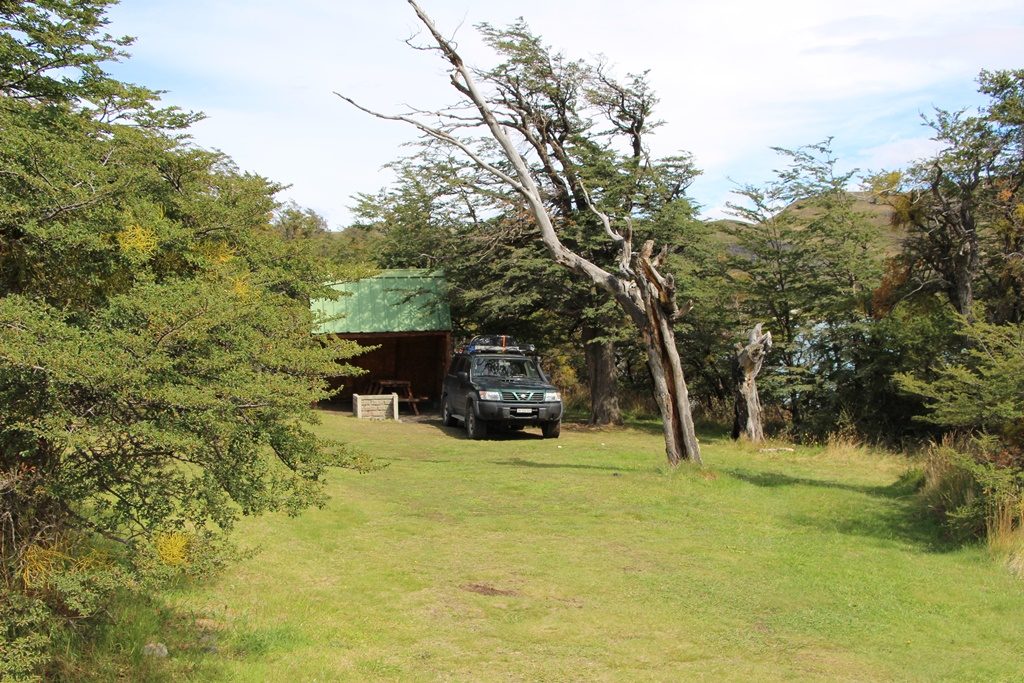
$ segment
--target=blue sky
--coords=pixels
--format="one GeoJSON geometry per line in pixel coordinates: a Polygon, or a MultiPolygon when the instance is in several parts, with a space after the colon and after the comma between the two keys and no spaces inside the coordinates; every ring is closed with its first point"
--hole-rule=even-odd
{"type": "MultiPolygon", "coordinates": [[[[619,74],[647,69],[661,100],[657,116],[667,122],[650,141],[656,157],[690,150],[704,173],[690,191],[708,217],[719,217],[737,183],[759,183],[769,178],[776,159],[770,146],[796,147],[832,136],[843,165],[868,169],[895,168],[932,149],[919,115],[935,106],[954,109],[979,103],[974,80],[981,69],[1024,68],[1024,4],[1016,0],[862,0],[852,3],[823,0],[649,0],[617,1],[519,0],[512,4],[463,0],[421,0],[444,33],[453,34],[468,62],[486,65],[490,58],[472,28],[481,21],[502,25],[521,16],[554,47],[573,57],[605,56],[619,74]]],[[[119,77],[168,92],[166,102],[209,115],[193,130],[197,145],[224,150],[243,168],[292,186],[281,195],[324,214],[334,228],[348,225],[353,193],[375,191],[390,180],[382,166],[402,153],[402,144],[416,137],[412,129],[358,113],[331,93],[338,90],[375,109],[394,112],[408,104],[427,109],[453,100],[443,66],[433,55],[409,49],[403,41],[418,31],[414,14],[402,0],[124,0],[111,11],[110,33],[136,36],[133,58],[110,69],[119,77]]]]}

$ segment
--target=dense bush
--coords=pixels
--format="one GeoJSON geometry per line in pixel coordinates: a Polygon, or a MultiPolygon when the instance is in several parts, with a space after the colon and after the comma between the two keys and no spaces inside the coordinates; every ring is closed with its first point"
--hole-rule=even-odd
{"type": "Polygon", "coordinates": [[[303,239],[287,239],[272,222],[279,185],[239,171],[225,157],[190,146],[186,130],[199,117],[159,105],[156,92],[110,79],[101,67],[128,43],[102,33],[107,0],[14,1],[0,4],[0,309],[0,613],[4,620],[0,678],[26,678],[40,671],[54,637],[99,618],[110,595],[162,573],[199,572],[223,558],[221,537],[240,515],[275,510],[295,511],[324,501],[323,474],[328,466],[347,463],[344,448],[318,439],[307,427],[315,418],[310,406],[327,394],[323,375],[347,372],[335,362],[354,353],[354,346],[325,346],[311,338],[310,297],[328,295],[332,272],[303,239]]]}
{"type": "Polygon", "coordinates": [[[1013,572],[1024,578],[1024,471],[1001,458],[1001,447],[996,439],[963,439],[956,441],[947,438],[943,443],[931,446],[924,456],[920,496],[929,512],[936,516],[952,540],[962,542],[983,539],[996,554],[1004,557],[1013,572]]]}
{"type": "Polygon", "coordinates": [[[959,333],[964,349],[957,357],[949,358],[927,378],[917,374],[898,374],[897,379],[904,389],[923,398],[929,411],[921,419],[949,430],[990,434],[998,439],[998,453],[994,456],[1005,466],[1024,471],[1024,325],[979,323],[960,325],[959,333]]]}

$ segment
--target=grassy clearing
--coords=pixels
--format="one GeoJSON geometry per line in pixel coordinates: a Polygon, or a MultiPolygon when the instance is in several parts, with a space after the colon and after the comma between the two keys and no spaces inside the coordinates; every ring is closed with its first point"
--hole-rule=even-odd
{"type": "Polygon", "coordinates": [[[909,491],[901,483],[902,461],[853,448],[765,453],[705,434],[706,469],[667,470],[657,424],[612,431],[566,430],[557,442],[526,434],[476,443],[435,424],[370,423],[325,413],[323,433],[347,440],[390,462],[385,470],[365,475],[339,471],[332,474],[330,506],[292,519],[277,515],[247,522],[241,533],[261,551],[211,585],[167,594],[175,614],[137,640],[164,640],[172,655],[159,666],[136,670],[138,677],[236,681],[389,680],[674,680],[703,677],[718,679],[939,680],[1019,680],[1024,678],[1024,585],[980,547],[956,549],[945,546],[931,525],[916,515],[909,491]]]}

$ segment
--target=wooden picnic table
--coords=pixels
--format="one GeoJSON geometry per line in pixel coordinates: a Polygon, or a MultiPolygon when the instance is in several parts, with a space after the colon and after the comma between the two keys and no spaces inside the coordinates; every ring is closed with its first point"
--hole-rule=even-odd
{"type": "Polygon", "coordinates": [[[398,394],[400,402],[409,403],[415,415],[419,416],[418,403],[426,399],[419,397],[415,397],[412,392],[411,382],[406,380],[384,379],[386,380],[378,380],[371,386],[371,394],[377,394],[394,393],[398,394]]]}

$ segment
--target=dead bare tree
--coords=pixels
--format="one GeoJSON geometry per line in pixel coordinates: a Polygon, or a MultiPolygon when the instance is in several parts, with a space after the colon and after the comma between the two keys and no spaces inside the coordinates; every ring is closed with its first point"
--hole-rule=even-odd
{"type": "Polygon", "coordinates": [[[756,378],[762,367],[765,358],[772,345],[772,337],[770,332],[762,332],[762,324],[758,323],[750,332],[747,345],[737,343],[733,373],[735,402],[734,407],[734,423],[732,433],[732,439],[738,439],[742,432],[749,440],[756,443],[764,441],[761,406],[756,384],[756,378]]]}
{"type": "MultiPolygon", "coordinates": [[[[410,124],[429,137],[458,149],[480,168],[513,189],[525,202],[536,223],[543,244],[556,262],[609,293],[639,331],[647,353],[656,399],[663,420],[667,459],[674,466],[685,460],[701,463],[700,451],[694,428],[687,387],[676,344],[673,323],[690,309],[677,306],[675,281],[672,275],[661,273],[667,254],[667,248],[655,253],[654,241],[647,240],[638,251],[634,251],[632,223],[624,218],[622,227],[615,225],[609,215],[599,210],[584,189],[584,203],[598,219],[605,235],[618,249],[617,273],[610,272],[567,247],[561,240],[538,183],[512,136],[512,131],[524,131],[513,122],[500,120],[495,107],[478,86],[474,70],[466,65],[452,43],[439,32],[430,18],[414,0],[407,0],[435,42],[434,47],[451,66],[450,83],[467,100],[461,109],[398,115],[388,115],[366,108],[345,95],[337,94],[356,108],[376,117],[410,124]],[[466,130],[475,126],[483,126],[500,149],[504,162],[491,162],[465,135],[466,130]],[[434,116],[440,123],[430,124],[422,119],[425,114],[434,116]]],[[[552,179],[566,189],[580,186],[576,180],[557,176],[552,179]]]]}

